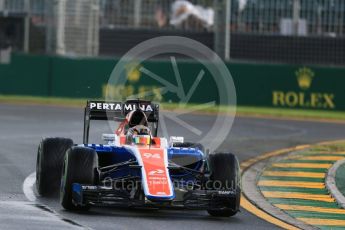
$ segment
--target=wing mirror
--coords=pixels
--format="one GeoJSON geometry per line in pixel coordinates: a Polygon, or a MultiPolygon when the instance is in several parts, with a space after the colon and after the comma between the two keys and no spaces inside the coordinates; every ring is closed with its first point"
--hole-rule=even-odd
{"type": "Polygon", "coordinates": [[[184,137],[180,136],[171,136],[169,141],[169,145],[172,146],[173,146],[174,143],[184,143],[184,137]]]}
{"type": "Polygon", "coordinates": [[[102,134],[102,140],[106,142],[115,142],[115,141],[117,137],[115,134],[102,134]]]}

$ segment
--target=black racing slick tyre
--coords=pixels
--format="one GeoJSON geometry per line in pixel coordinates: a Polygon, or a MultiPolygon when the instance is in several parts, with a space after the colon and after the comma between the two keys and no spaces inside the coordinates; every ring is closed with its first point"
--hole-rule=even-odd
{"type": "Polygon", "coordinates": [[[96,181],[96,177],[95,173],[98,167],[98,156],[95,150],[89,148],[83,147],[73,147],[67,151],[64,162],[63,166],[63,170],[61,179],[60,196],[60,202],[63,207],[67,210],[84,210],[88,209],[88,206],[77,206],[73,203],[72,198],[72,187],[73,183],[77,183],[89,185],[93,185],[96,181]]]}
{"type": "Polygon", "coordinates": [[[49,196],[54,194],[58,192],[59,190],[62,167],[65,154],[68,149],[73,146],[73,142],[71,139],[63,138],[46,138],[41,141],[39,145],[37,154],[36,171],[36,184],[37,192],[42,196],[49,196]]]}
{"type": "Polygon", "coordinates": [[[218,209],[211,209],[207,210],[211,216],[222,217],[227,217],[234,216],[239,210],[241,191],[241,183],[239,163],[237,157],[230,153],[218,153],[214,154],[210,154],[208,160],[210,171],[210,185],[214,187],[211,189],[228,191],[226,190],[234,190],[236,193],[236,197],[229,200],[224,201],[224,208],[218,209]]]}

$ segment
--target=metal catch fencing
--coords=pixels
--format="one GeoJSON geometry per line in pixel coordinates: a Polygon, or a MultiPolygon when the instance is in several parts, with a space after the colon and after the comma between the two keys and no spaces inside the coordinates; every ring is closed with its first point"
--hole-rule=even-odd
{"type": "Polygon", "coordinates": [[[230,58],[234,59],[255,61],[289,63],[299,64],[304,63],[310,64],[345,65],[345,1],[341,0],[237,0],[232,2],[231,9],[231,38],[230,58]]]}
{"type": "MultiPolygon", "coordinates": [[[[200,41],[213,49],[222,57],[228,60],[254,61],[290,63],[305,63],[345,65],[345,0],[339,0],[166,0],[18,0],[0,0],[0,18],[24,19],[18,28],[24,28],[17,43],[24,46],[17,48],[25,51],[77,56],[118,56],[138,43],[153,36],[172,35],[186,36],[200,41]]],[[[0,22],[0,43],[1,41],[1,20],[0,22]]]]}
{"type": "Polygon", "coordinates": [[[101,23],[102,27],[119,28],[135,28],[158,29],[156,28],[173,30],[176,29],[181,29],[199,31],[207,29],[211,29],[213,22],[213,0],[199,0],[185,1],[165,0],[166,1],[157,0],[101,0],[102,18],[101,23]],[[187,20],[183,20],[190,16],[192,16],[187,20]]]}
{"type": "Polygon", "coordinates": [[[231,23],[232,21],[232,30],[245,33],[270,34],[292,35],[309,36],[326,36],[337,37],[345,35],[345,1],[341,0],[240,0],[236,1],[233,1],[231,23]]]}

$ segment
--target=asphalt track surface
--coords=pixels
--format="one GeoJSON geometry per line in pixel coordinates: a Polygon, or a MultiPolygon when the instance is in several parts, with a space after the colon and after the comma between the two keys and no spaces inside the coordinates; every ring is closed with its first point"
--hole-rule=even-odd
{"type": "MultiPolygon", "coordinates": [[[[85,213],[73,213],[62,210],[57,198],[44,199],[38,197],[35,202],[29,202],[22,191],[23,182],[28,175],[35,171],[37,145],[43,137],[54,136],[71,137],[77,144],[82,142],[83,113],[82,109],[29,105],[14,105],[0,104],[0,229],[53,229],[80,228],[76,223],[85,228],[100,229],[199,229],[277,229],[277,227],[243,210],[234,217],[230,218],[212,218],[205,211],[138,210],[126,209],[94,208],[85,213]],[[54,212],[45,211],[47,207],[54,212]]],[[[327,140],[345,139],[345,124],[338,124],[302,121],[279,120],[237,117],[234,122],[233,129],[220,149],[235,152],[241,161],[274,150],[303,144],[314,143],[327,140]]],[[[201,129],[206,129],[210,119],[210,115],[188,115],[186,120],[201,129]]],[[[101,127],[95,127],[96,136],[102,133],[101,127]]],[[[184,135],[183,131],[180,135],[184,135]]]]}

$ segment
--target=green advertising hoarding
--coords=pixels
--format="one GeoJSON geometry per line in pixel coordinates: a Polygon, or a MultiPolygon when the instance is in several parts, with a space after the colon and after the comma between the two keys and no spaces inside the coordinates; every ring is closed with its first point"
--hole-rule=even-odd
{"type": "Polygon", "coordinates": [[[339,110],[345,110],[345,92],[344,88],[345,80],[345,68],[325,67],[296,66],[286,65],[272,65],[250,64],[229,64],[228,66],[234,79],[237,91],[239,105],[245,105],[277,107],[292,108],[316,109],[339,110]]]}
{"type": "MultiPolygon", "coordinates": [[[[148,96],[147,92],[151,92],[149,98],[158,101],[166,101],[179,102],[175,92],[161,92],[162,85],[140,69],[142,67],[154,73],[173,85],[177,85],[175,75],[170,61],[149,61],[142,63],[131,63],[124,68],[127,80],[126,85],[120,85],[107,87],[109,77],[118,60],[85,58],[81,59],[18,54],[14,54],[10,64],[0,64],[0,95],[21,95],[44,96],[76,98],[101,98],[107,95],[127,95],[148,96]]],[[[236,89],[237,105],[313,109],[336,110],[345,110],[345,67],[324,67],[258,64],[228,63],[227,66],[231,73],[236,89]]],[[[218,98],[218,93],[214,77],[199,63],[177,59],[178,68],[181,75],[184,91],[189,92],[191,88],[195,88],[190,98],[189,103],[202,103],[209,102],[210,98],[218,98]],[[192,86],[201,70],[205,72],[202,79],[197,85],[192,86]]]]}

